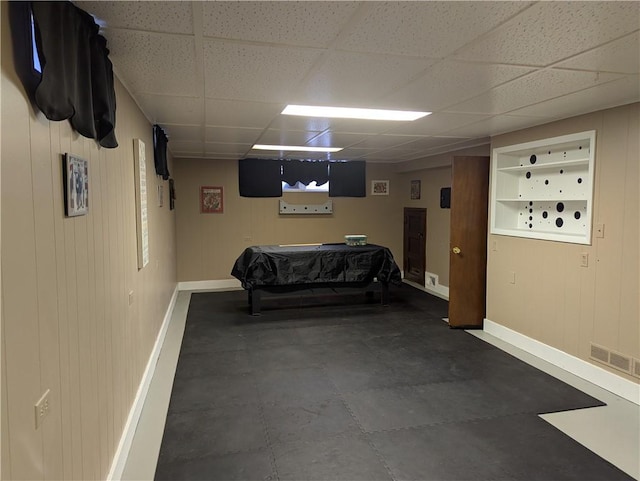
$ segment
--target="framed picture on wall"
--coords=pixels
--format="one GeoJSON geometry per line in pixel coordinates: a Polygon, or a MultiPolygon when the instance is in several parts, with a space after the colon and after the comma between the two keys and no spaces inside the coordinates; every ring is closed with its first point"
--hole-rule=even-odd
{"type": "Polygon", "coordinates": [[[412,201],[413,200],[419,200],[421,197],[421,181],[419,180],[412,180],[411,183],[410,193],[412,201]]]}
{"type": "Polygon", "coordinates": [[[217,186],[200,186],[200,209],[201,213],[223,213],[223,187],[217,186]]]}
{"type": "Polygon", "coordinates": [[[371,195],[389,195],[389,180],[372,180],[371,187],[371,195]]]}
{"type": "Polygon", "coordinates": [[[79,216],[87,214],[88,210],[89,197],[88,192],[88,161],[68,153],[64,155],[63,165],[64,171],[64,177],[65,215],[68,217],[79,216]]]}

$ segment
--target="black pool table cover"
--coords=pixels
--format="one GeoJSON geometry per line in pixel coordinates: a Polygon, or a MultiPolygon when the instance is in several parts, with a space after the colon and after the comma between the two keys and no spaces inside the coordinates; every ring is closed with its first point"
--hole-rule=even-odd
{"type": "Polygon", "coordinates": [[[246,249],[237,259],[230,273],[240,281],[246,290],[275,288],[287,286],[301,288],[323,285],[350,284],[364,286],[376,280],[384,284],[401,284],[401,272],[388,248],[372,244],[361,246],[349,246],[345,244],[319,244],[321,245],[269,246],[253,246],[246,249]]]}

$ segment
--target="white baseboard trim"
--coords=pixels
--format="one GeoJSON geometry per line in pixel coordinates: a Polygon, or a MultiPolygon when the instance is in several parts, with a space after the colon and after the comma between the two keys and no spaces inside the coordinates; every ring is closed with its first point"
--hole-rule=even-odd
{"type": "Polygon", "coordinates": [[[229,289],[238,289],[242,288],[240,281],[236,279],[224,279],[220,280],[191,281],[178,282],[178,290],[182,291],[195,290],[206,290],[229,289]]]}
{"type": "Polygon", "coordinates": [[[633,382],[551,346],[545,344],[485,318],[483,331],[512,345],[546,361],[564,370],[636,404],[640,404],[640,385],[633,382]]]}
{"type": "Polygon", "coordinates": [[[177,285],[176,285],[162,323],[144,372],[126,422],[107,477],[108,481],[121,479],[144,404],[150,384],[154,374],[156,365],[166,334],[171,318],[179,290],[177,285]]]}
{"type": "Polygon", "coordinates": [[[449,288],[446,286],[438,285],[435,289],[431,287],[426,287],[403,278],[403,282],[411,286],[428,293],[441,298],[448,301],[449,299],[449,288]]]}

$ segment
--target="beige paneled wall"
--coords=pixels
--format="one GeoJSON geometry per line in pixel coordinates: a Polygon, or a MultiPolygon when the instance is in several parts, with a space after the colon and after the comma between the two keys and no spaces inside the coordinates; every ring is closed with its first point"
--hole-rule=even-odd
{"type": "Polygon", "coordinates": [[[400,174],[401,202],[403,207],[427,208],[426,259],[426,271],[438,275],[440,285],[449,286],[449,250],[450,228],[450,209],[440,208],[440,188],[451,186],[451,166],[436,168],[424,169],[413,172],[400,174]],[[410,188],[412,180],[420,180],[421,194],[419,200],[411,199],[410,188]]]}
{"type": "MultiPolygon", "coordinates": [[[[640,359],[639,270],[640,260],[639,227],[640,104],[633,104],[565,120],[518,132],[503,135],[493,139],[492,148],[588,130],[596,130],[595,176],[593,222],[605,224],[605,238],[592,238],[592,245],[582,245],[490,235],[487,282],[487,318],[495,322],[587,361],[591,342],[640,359]],[[589,254],[589,267],[580,267],[581,253],[589,254]],[[509,283],[513,272],[517,278],[515,284],[509,283]]],[[[612,370],[616,374],[638,381],[618,371],[612,370]]]]}
{"type": "MultiPolygon", "coordinates": [[[[371,179],[390,181],[390,195],[361,198],[333,198],[334,213],[330,215],[279,215],[279,198],[244,198],[239,196],[238,183],[237,161],[177,159],[175,163],[178,254],[178,277],[180,281],[220,280],[233,278],[230,274],[233,264],[244,248],[254,245],[302,243],[315,243],[344,242],[344,234],[366,234],[370,243],[384,245],[390,248],[398,264],[402,266],[402,208],[399,201],[401,195],[399,178],[388,164],[367,164],[367,189],[369,194],[371,179]],[[203,185],[222,186],[224,190],[224,214],[199,214],[199,187],[203,185]]],[[[321,193],[288,193],[283,198],[286,202],[302,204],[322,204],[328,200],[328,195],[321,193]]]]}
{"type": "Polygon", "coordinates": [[[162,209],[157,206],[156,185],[169,186],[154,175],[151,126],[122,86],[116,81],[118,149],[105,149],[72,131],[68,122],[50,122],[32,108],[14,72],[6,19],[6,2],[2,2],[2,303],[3,310],[2,391],[2,479],[105,479],[109,469],[148,359],[176,285],[175,220],[167,201],[162,209]],[[149,196],[149,227],[151,262],[143,270],[137,270],[133,157],[133,138],[140,138],[146,143],[149,196]],[[61,155],[68,152],[89,160],[89,215],[72,218],[64,218],[61,155]],[[37,431],[34,424],[34,404],[48,388],[51,412],[37,431]],[[133,303],[129,305],[129,292],[133,290],[133,303]]]}

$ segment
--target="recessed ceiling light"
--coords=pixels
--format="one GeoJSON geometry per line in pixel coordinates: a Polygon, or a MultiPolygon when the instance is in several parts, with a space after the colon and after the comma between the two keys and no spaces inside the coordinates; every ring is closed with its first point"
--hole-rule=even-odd
{"type": "Polygon", "coordinates": [[[322,147],[300,146],[278,145],[256,144],[252,148],[252,150],[259,150],[282,151],[289,151],[312,152],[337,152],[343,150],[343,148],[335,147],[322,147]]]}
{"type": "Polygon", "coordinates": [[[317,117],[364,119],[373,120],[404,121],[412,121],[426,116],[431,114],[431,112],[373,109],[318,106],[288,105],[281,113],[285,115],[291,115],[317,117]]]}

